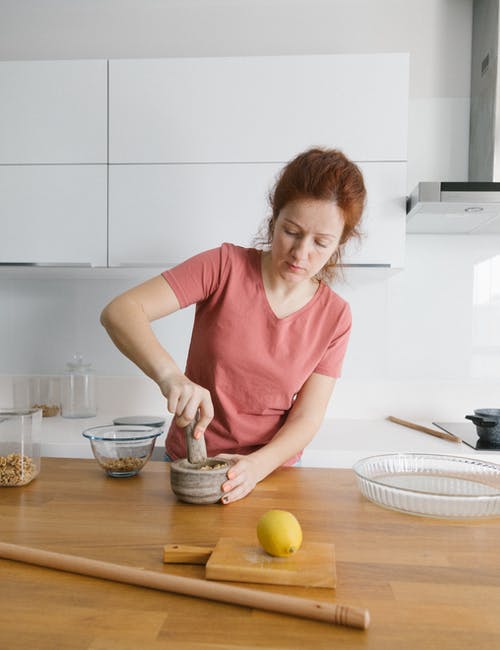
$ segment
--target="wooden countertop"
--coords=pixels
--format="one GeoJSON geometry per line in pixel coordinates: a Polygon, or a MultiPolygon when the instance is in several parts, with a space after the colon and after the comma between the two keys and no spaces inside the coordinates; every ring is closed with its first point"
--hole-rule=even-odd
{"type": "Polygon", "coordinates": [[[7,560],[0,560],[1,637],[3,648],[71,649],[226,648],[330,648],[481,649],[500,647],[500,518],[468,522],[427,519],[390,511],[365,500],[358,491],[351,469],[288,468],[279,470],[262,482],[248,498],[231,505],[197,506],[179,503],[169,489],[169,464],[151,461],[139,476],[128,479],[108,479],[92,459],[43,458],[41,475],[29,485],[18,488],[0,488],[0,541],[203,579],[203,567],[163,565],[162,550],[166,543],[213,545],[221,536],[254,540],[257,517],[270,508],[290,509],[300,520],[306,540],[335,543],[338,581],[336,590],[254,585],[255,589],[368,608],[371,615],[371,627],[364,631],[51,570],[7,560]]]}

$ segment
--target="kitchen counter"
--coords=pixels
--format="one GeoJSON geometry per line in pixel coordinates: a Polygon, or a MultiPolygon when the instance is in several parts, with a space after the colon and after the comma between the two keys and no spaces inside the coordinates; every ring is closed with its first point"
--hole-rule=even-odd
{"type": "Polygon", "coordinates": [[[0,583],[2,646],[10,649],[35,647],[39,650],[58,648],[212,648],[232,650],[239,648],[352,648],[459,649],[500,647],[500,556],[498,549],[500,518],[467,522],[421,518],[381,508],[360,496],[351,469],[283,468],[258,485],[249,497],[230,505],[196,506],[177,502],[169,487],[169,464],[151,461],[137,478],[109,479],[92,459],[45,458],[40,476],[25,487],[0,489],[1,541],[205,580],[202,566],[163,565],[163,545],[175,543],[213,545],[222,536],[257,544],[255,528],[259,515],[273,507],[293,511],[303,526],[304,540],[336,544],[337,589],[253,585],[253,589],[369,609],[372,623],[366,631],[356,629],[57,571],[8,560],[0,560],[0,583]]]}
{"type": "MultiPolygon", "coordinates": [[[[89,440],[83,437],[82,432],[88,428],[111,424],[116,417],[124,416],[122,413],[110,415],[100,412],[96,417],[84,418],[64,418],[60,416],[42,418],[41,445],[41,456],[52,457],[79,458],[92,458],[93,456],[89,440]]],[[[166,434],[162,433],[157,439],[156,445],[157,449],[164,446],[166,434]]]]}
{"type": "MultiPolygon", "coordinates": [[[[350,468],[359,459],[368,456],[389,453],[401,452],[432,453],[465,456],[500,463],[500,451],[478,451],[463,443],[458,444],[428,435],[393,423],[386,420],[326,419],[317,435],[304,452],[302,464],[307,467],[333,467],[350,468]]],[[[101,413],[96,418],[76,419],[69,419],[58,417],[43,418],[42,429],[41,455],[51,457],[68,457],[91,458],[92,454],[89,441],[82,436],[82,431],[87,428],[110,423],[120,414],[107,415],[101,413]]],[[[158,438],[156,445],[156,458],[161,454],[160,449],[164,446],[165,433],[158,438]]],[[[431,422],[420,421],[417,423],[437,429],[431,422]]]]}

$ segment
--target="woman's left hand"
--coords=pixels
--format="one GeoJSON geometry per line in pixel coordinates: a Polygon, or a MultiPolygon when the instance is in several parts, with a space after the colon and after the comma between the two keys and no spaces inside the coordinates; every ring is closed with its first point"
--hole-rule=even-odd
{"type": "Polygon", "coordinates": [[[260,478],[258,475],[256,463],[249,456],[234,454],[218,454],[217,458],[228,460],[232,460],[234,463],[228,472],[228,480],[221,486],[224,493],[222,499],[222,503],[226,504],[240,499],[248,495],[255,487],[260,478]]]}

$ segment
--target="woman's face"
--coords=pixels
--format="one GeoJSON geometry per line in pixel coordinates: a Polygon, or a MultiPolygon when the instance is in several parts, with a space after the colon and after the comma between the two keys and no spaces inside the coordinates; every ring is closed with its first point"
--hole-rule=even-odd
{"type": "Polygon", "coordinates": [[[289,203],[283,208],[276,219],[271,247],[271,257],[273,270],[289,282],[299,282],[305,279],[311,279],[323,268],[338,247],[344,226],[344,220],[340,209],[333,201],[312,199],[301,199],[289,203]]]}

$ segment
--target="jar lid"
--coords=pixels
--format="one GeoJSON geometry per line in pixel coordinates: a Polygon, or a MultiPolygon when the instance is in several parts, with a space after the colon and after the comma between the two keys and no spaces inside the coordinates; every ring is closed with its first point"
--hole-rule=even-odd
{"type": "Polygon", "coordinates": [[[141,425],[155,427],[162,427],[165,423],[165,419],[160,417],[150,416],[126,416],[124,417],[119,417],[113,420],[113,425],[141,425]]]}
{"type": "Polygon", "coordinates": [[[66,367],[71,371],[89,371],[92,367],[92,363],[83,363],[83,355],[74,355],[71,361],[66,362],[66,367]]]}

